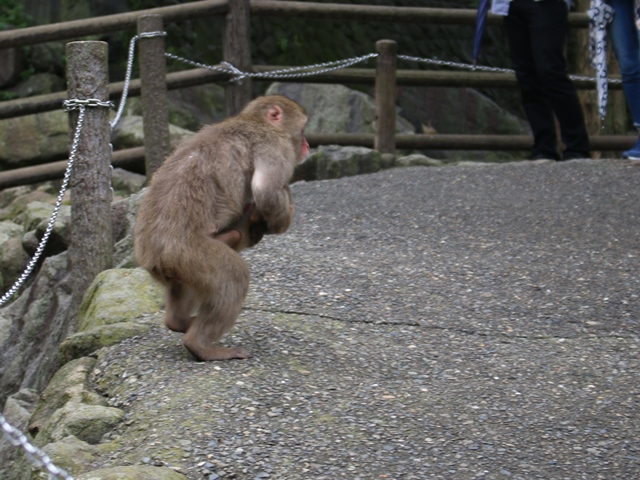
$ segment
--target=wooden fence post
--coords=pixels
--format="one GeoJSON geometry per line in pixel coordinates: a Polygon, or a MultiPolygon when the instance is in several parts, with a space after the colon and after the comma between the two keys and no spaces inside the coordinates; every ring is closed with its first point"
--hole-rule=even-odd
{"type": "MultiPolygon", "coordinates": [[[[252,68],[251,57],[250,16],[250,0],[230,0],[228,13],[225,22],[225,30],[223,42],[223,54],[224,60],[240,70],[246,72],[250,72],[252,68]]],[[[240,81],[228,83],[225,87],[226,109],[227,116],[236,115],[252,99],[251,78],[245,78],[240,81]]]]}
{"type": "Polygon", "coordinates": [[[395,41],[389,40],[381,40],[376,43],[377,58],[375,88],[376,112],[376,132],[374,144],[376,149],[381,153],[395,153],[396,145],[395,133],[396,131],[396,79],[397,45],[395,41]]]}
{"type": "MultiPolygon", "coordinates": [[[[166,73],[165,46],[164,37],[159,35],[146,38],[142,37],[138,39],[140,59],[141,97],[143,117],[143,124],[145,155],[145,166],[148,183],[153,173],[160,167],[170,152],[170,146],[166,73]]],[[[162,15],[143,15],[137,20],[138,34],[164,31],[162,15]]]]}
{"type": "MultiPolygon", "coordinates": [[[[89,106],[85,108],[82,130],[77,147],[77,153],[69,183],[71,190],[72,222],[72,232],[69,252],[71,267],[72,302],[78,307],[83,295],[98,273],[112,267],[113,249],[111,214],[111,206],[112,194],[111,185],[109,108],[103,107],[93,107],[89,106]]],[[[97,41],[79,41],[66,44],[68,96],[70,100],[80,100],[95,99],[106,102],[109,100],[108,82],[108,43],[97,41]]],[[[79,115],[78,111],[72,111],[70,115],[70,132],[73,139],[79,115]]]]}

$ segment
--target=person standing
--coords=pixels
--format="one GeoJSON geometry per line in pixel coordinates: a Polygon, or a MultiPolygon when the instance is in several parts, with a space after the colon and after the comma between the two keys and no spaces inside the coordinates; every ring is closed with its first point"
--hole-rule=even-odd
{"type": "MultiPolygon", "coordinates": [[[[624,93],[632,116],[634,125],[640,132],[640,46],[638,16],[640,8],[640,0],[609,0],[605,1],[614,9],[612,20],[608,26],[608,30],[620,69],[624,93]]],[[[631,160],[640,160],[640,137],[630,150],[623,152],[622,157],[631,160]]]]}
{"type": "Polygon", "coordinates": [[[570,0],[492,0],[492,13],[505,16],[504,22],[513,66],[521,93],[523,107],[534,136],[534,143],[531,159],[541,159],[566,160],[590,157],[590,146],[582,108],[575,87],[567,74],[567,62],[564,52],[568,28],[568,15],[570,0]],[[565,148],[561,155],[558,149],[558,142],[554,117],[558,120],[562,141],[565,148]]]}

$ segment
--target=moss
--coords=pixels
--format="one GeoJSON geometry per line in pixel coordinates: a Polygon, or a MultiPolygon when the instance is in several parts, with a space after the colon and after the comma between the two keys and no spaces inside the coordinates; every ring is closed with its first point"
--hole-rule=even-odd
{"type": "Polygon", "coordinates": [[[149,325],[128,322],[119,323],[97,327],[88,331],[77,333],[67,338],[60,346],[60,351],[63,361],[67,362],[74,359],[89,355],[101,348],[116,344],[127,338],[146,333],[150,329],[149,325]]]}

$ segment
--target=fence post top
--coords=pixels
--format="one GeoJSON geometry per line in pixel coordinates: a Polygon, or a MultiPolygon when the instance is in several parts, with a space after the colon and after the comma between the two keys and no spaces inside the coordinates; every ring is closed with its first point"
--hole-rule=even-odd
{"type": "Polygon", "coordinates": [[[378,40],[376,43],[376,50],[379,54],[383,51],[394,51],[394,53],[397,49],[397,42],[393,40],[387,39],[381,39],[383,40],[378,40]]]}

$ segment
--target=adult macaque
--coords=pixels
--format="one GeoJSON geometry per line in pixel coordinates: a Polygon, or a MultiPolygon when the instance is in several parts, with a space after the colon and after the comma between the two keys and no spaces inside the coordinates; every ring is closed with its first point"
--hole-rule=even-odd
{"type": "Polygon", "coordinates": [[[139,210],[135,230],[135,251],[137,262],[167,287],[165,323],[169,329],[184,333],[183,344],[197,359],[204,361],[251,357],[250,353],[242,347],[223,347],[214,345],[234,324],[240,313],[249,286],[249,269],[238,252],[259,242],[263,235],[285,232],[290,226],[294,209],[288,184],[292,177],[295,166],[308,155],[309,147],[303,132],[307,119],[303,109],[296,103],[283,96],[265,96],[252,101],[240,114],[215,125],[208,126],[181,144],[154,174],[139,210]]]}

